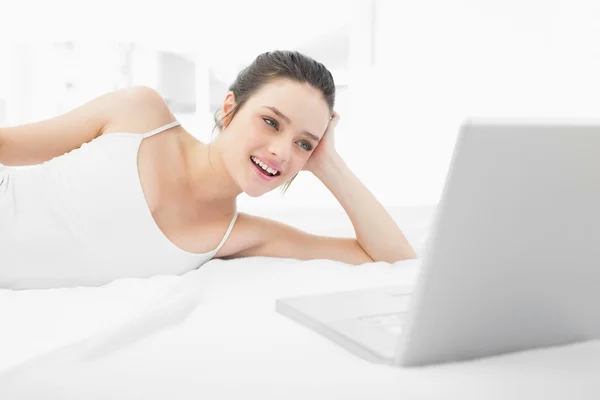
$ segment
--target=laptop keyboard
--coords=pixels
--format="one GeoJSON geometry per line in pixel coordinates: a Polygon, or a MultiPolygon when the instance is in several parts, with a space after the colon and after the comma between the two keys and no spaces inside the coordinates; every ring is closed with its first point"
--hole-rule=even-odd
{"type": "Polygon", "coordinates": [[[395,313],[378,315],[372,316],[362,317],[359,319],[373,323],[385,331],[395,336],[400,335],[404,322],[405,312],[401,312],[399,313],[395,313]]]}

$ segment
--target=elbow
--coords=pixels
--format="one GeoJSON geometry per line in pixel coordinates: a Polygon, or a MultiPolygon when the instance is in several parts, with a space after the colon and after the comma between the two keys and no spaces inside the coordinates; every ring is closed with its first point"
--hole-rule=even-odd
{"type": "Polygon", "coordinates": [[[5,140],[3,136],[2,130],[0,130],[0,165],[6,165],[5,162],[7,160],[3,159],[5,158],[4,151],[5,144],[5,140]]]}
{"type": "Polygon", "coordinates": [[[378,260],[376,261],[383,261],[392,264],[402,261],[404,261],[413,260],[418,258],[418,256],[415,251],[411,248],[410,249],[389,256],[384,259],[378,260]]]}
{"type": "Polygon", "coordinates": [[[398,261],[400,261],[413,260],[418,258],[418,256],[412,247],[409,247],[406,251],[405,250],[398,261]]]}
{"type": "Polygon", "coordinates": [[[413,260],[418,258],[418,256],[414,250],[410,245],[406,248],[406,247],[398,249],[398,247],[383,249],[384,248],[378,249],[377,254],[370,254],[357,242],[360,249],[361,256],[359,260],[361,264],[369,262],[385,262],[391,264],[401,261],[413,260]]]}
{"type": "Polygon", "coordinates": [[[413,248],[407,240],[405,247],[404,245],[402,249],[399,256],[399,261],[413,260],[418,258],[418,256],[413,248]]]}

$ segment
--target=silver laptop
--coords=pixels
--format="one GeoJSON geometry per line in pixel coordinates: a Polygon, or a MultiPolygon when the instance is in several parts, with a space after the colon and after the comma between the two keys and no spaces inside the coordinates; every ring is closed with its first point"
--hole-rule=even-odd
{"type": "Polygon", "coordinates": [[[467,120],[461,127],[416,282],[413,287],[384,287],[367,290],[277,299],[276,311],[325,336],[367,360],[399,366],[413,366],[461,361],[536,348],[560,345],[600,338],[600,121],[516,120],[467,120]]]}

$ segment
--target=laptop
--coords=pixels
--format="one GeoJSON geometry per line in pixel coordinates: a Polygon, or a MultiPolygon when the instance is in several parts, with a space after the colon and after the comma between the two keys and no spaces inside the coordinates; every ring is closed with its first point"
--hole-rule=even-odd
{"type": "Polygon", "coordinates": [[[285,298],[276,300],[276,311],[332,340],[358,356],[373,362],[405,367],[464,361],[526,350],[567,344],[600,338],[600,121],[469,119],[461,125],[440,199],[438,203],[415,285],[378,287],[371,289],[285,298]]]}

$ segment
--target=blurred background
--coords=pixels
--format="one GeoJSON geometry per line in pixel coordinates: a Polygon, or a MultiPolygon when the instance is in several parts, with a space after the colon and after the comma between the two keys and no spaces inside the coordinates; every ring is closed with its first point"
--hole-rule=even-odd
{"type": "MultiPolygon", "coordinates": [[[[337,84],[336,108],[342,117],[336,132],[336,147],[353,171],[386,207],[437,204],[460,125],[467,117],[597,117],[600,113],[600,6],[597,1],[477,0],[366,0],[276,1],[256,0],[206,3],[173,1],[152,5],[128,1],[93,3],[55,1],[31,6],[22,2],[3,7],[0,49],[0,126],[16,125],[59,115],[105,92],[130,85],[149,85],[161,93],[185,128],[203,141],[211,141],[214,111],[218,109],[237,73],[260,53],[276,49],[298,50],[328,66],[337,84]]],[[[340,207],[335,199],[311,173],[302,172],[283,198],[278,189],[256,200],[242,194],[237,204],[244,210],[301,207],[340,207]]]]}

